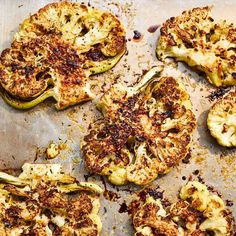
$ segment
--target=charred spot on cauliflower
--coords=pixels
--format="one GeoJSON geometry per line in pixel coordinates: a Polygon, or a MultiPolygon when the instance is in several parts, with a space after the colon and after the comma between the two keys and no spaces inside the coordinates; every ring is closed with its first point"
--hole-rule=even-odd
{"type": "Polygon", "coordinates": [[[116,64],[124,53],[125,49],[125,32],[120,22],[115,16],[108,12],[94,9],[78,3],[61,2],[50,4],[41,9],[35,14],[31,16],[22,23],[18,33],[15,34],[11,48],[5,49],[2,53],[0,59],[0,80],[2,96],[4,100],[15,108],[24,109],[31,108],[49,97],[53,97],[57,101],[56,106],[57,109],[62,109],[80,102],[92,99],[94,96],[90,90],[90,75],[100,73],[108,70],[116,64]]]}
{"type": "Polygon", "coordinates": [[[233,24],[230,24],[225,21],[216,22],[211,16],[210,7],[204,7],[202,8],[196,8],[183,12],[181,16],[172,17],[164,23],[161,29],[161,35],[158,41],[157,49],[156,49],[158,58],[162,60],[168,57],[172,57],[179,61],[185,61],[190,67],[194,67],[200,71],[204,72],[208,81],[218,87],[223,86],[236,85],[236,56],[235,52],[236,46],[236,29],[233,24]]]}
{"type": "Polygon", "coordinates": [[[79,182],[73,177],[63,173],[60,164],[29,164],[27,163],[22,166],[23,172],[17,177],[12,176],[0,171],[0,207],[1,211],[0,218],[0,229],[1,235],[46,235],[83,235],[94,236],[99,235],[102,227],[98,213],[100,205],[99,196],[102,191],[100,187],[93,183],[79,182]],[[77,193],[72,198],[71,193],[77,193]]]}
{"type": "Polygon", "coordinates": [[[87,168],[90,172],[108,176],[108,178],[113,184],[122,185],[128,182],[133,182],[139,185],[147,184],[156,178],[158,174],[163,174],[169,172],[171,168],[176,165],[188,154],[193,132],[196,125],[196,120],[191,108],[191,104],[189,96],[181,82],[171,77],[162,75],[163,67],[153,67],[135,86],[131,87],[124,86],[121,83],[115,84],[103,95],[97,106],[102,112],[104,117],[91,124],[88,135],[84,139],[81,146],[83,152],[85,156],[85,163],[87,168]]]}
{"type": "Polygon", "coordinates": [[[207,122],[208,128],[210,131],[211,135],[215,138],[220,145],[228,147],[235,147],[236,145],[236,90],[231,92],[230,92],[225,96],[214,104],[211,108],[208,115],[207,122]]]}
{"type": "Polygon", "coordinates": [[[179,199],[169,207],[164,205],[165,201],[158,193],[158,189],[152,188],[146,188],[137,193],[137,195],[133,201],[129,204],[129,212],[132,218],[136,236],[153,236],[157,235],[174,236],[194,235],[195,236],[215,235],[222,236],[233,236],[235,232],[235,221],[230,210],[225,208],[224,201],[217,195],[215,195],[208,191],[207,186],[197,181],[191,181],[181,188],[179,199]]]}

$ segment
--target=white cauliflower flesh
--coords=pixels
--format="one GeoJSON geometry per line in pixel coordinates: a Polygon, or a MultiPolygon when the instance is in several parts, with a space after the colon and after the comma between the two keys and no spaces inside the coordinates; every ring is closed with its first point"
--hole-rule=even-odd
{"type": "Polygon", "coordinates": [[[117,185],[122,185],[128,182],[132,182],[139,185],[147,184],[156,178],[158,174],[163,174],[169,172],[171,167],[175,166],[188,154],[192,138],[192,134],[196,125],[196,121],[188,94],[185,89],[180,80],[164,75],[163,67],[153,67],[134,87],[127,87],[120,83],[114,84],[102,97],[97,105],[104,117],[91,124],[88,135],[84,139],[81,146],[83,152],[85,156],[85,163],[87,168],[90,172],[108,176],[109,181],[117,185]]]}
{"type": "Polygon", "coordinates": [[[202,236],[212,235],[219,236],[234,236],[235,230],[235,220],[232,215],[232,212],[225,208],[224,201],[218,196],[208,191],[207,186],[197,181],[189,181],[186,185],[182,187],[180,193],[178,201],[172,204],[165,199],[163,197],[162,191],[154,188],[146,188],[137,193],[136,199],[131,202],[129,206],[129,211],[132,217],[133,223],[135,230],[135,235],[140,236],[153,236],[157,235],[174,236],[189,236],[187,235],[202,236]]]}
{"type": "Polygon", "coordinates": [[[95,236],[100,234],[102,225],[98,214],[100,206],[99,196],[102,191],[100,187],[93,183],[78,182],[75,178],[62,172],[62,168],[60,164],[31,164],[25,163],[22,168],[23,172],[17,177],[12,176],[0,171],[0,208],[1,212],[0,219],[0,235],[11,235],[17,236],[26,235],[49,236],[56,235],[74,235],[95,236]],[[77,194],[72,197],[72,193],[77,194]]]}
{"type": "Polygon", "coordinates": [[[211,135],[215,138],[220,145],[228,147],[236,147],[236,90],[231,92],[230,92],[225,96],[214,104],[210,110],[208,115],[207,122],[208,128],[210,131],[211,135]]]}
{"type": "Polygon", "coordinates": [[[114,66],[125,52],[125,31],[119,20],[112,13],[95,9],[76,2],[63,1],[49,4],[42,8],[23,22],[15,36],[11,47],[4,50],[0,57],[0,77],[1,93],[4,100],[12,106],[19,109],[27,109],[33,107],[42,102],[49,97],[53,97],[56,101],[56,109],[62,109],[80,102],[92,99],[94,96],[90,89],[91,85],[90,76],[94,74],[105,72],[114,66]]]}
{"type": "Polygon", "coordinates": [[[172,17],[164,23],[161,29],[161,35],[158,41],[157,49],[156,49],[158,58],[163,60],[167,57],[172,57],[179,61],[183,61],[191,67],[193,67],[202,72],[204,72],[209,82],[218,87],[223,86],[236,85],[236,56],[235,52],[236,46],[236,29],[233,24],[228,23],[225,21],[215,21],[212,17],[210,7],[204,7],[202,8],[196,8],[183,12],[181,16],[172,17]]]}

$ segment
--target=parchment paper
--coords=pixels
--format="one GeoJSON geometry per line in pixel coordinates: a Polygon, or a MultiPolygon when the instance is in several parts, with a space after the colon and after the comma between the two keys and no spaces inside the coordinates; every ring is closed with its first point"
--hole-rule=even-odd
{"type": "MultiPolygon", "coordinates": [[[[118,16],[123,23],[127,31],[127,53],[112,70],[93,78],[94,81],[98,81],[98,85],[95,89],[97,95],[96,100],[72,107],[64,111],[56,111],[52,99],[28,111],[19,111],[10,107],[0,99],[0,169],[20,168],[24,162],[62,163],[65,171],[70,172],[82,180],[88,174],[84,168],[83,161],[79,147],[80,141],[87,132],[87,128],[90,122],[100,115],[94,105],[101,95],[100,89],[102,84],[106,83],[106,89],[115,80],[131,83],[139,78],[143,71],[158,63],[155,53],[156,42],[159,35],[159,30],[151,34],[147,30],[150,26],[163,23],[166,19],[180,14],[184,10],[199,6],[213,5],[213,14],[215,18],[228,20],[235,23],[236,1],[232,0],[225,1],[189,0],[141,0],[113,1],[108,0],[104,1],[90,1],[91,5],[101,9],[109,10],[118,16]],[[44,150],[51,141],[61,144],[65,147],[56,159],[49,161],[45,160],[44,150]],[[142,40],[136,43],[132,40],[134,29],[144,34],[142,40]]],[[[205,80],[182,63],[172,64],[179,67],[174,73],[178,74],[183,73],[183,81],[191,97],[195,114],[197,118],[198,127],[194,135],[191,158],[188,164],[181,163],[168,174],[157,179],[153,184],[158,184],[164,190],[164,194],[171,200],[175,198],[181,185],[185,183],[190,175],[197,178],[193,173],[200,171],[198,175],[202,177],[208,185],[213,186],[223,194],[224,199],[232,200],[235,204],[231,208],[236,218],[236,148],[230,149],[220,147],[210,135],[206,126],[206,118],[209,108],[213,103],[206,97],[216,89],[205,80]]],[[[131,198],[131,193],[139,188],[131,184],[123,187],[114,187],[107,182],[105,177],[103,182],[100,177],[92,176],[87,180],[94,181],[104,188],[104,181],[107,189],[118,193],[119,199],[115,202],[107,201],[103,196],[101,200],[101,207],[100,214],[102,218],[103,226],[102,235],[132,235],[131,221],[127,213],[118,213],[120,206],[124,201],[129,202],[131,198]]],[[[9,46],[13,35],[22,21],[32,13],[36,12],[39,8],[52,1],[20,0],[0,0],[0,51],[9,46]]]]}

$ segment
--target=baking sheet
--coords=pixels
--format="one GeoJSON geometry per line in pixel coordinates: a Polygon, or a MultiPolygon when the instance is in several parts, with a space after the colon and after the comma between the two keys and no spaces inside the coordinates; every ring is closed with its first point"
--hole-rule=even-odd
{"type": "MultiPolygon", "coordinates": [[[[59,112],[55,110],[52,99],[28,111],[18,111],[8,106],[0,98],[0,169],[20,168],[24,162],[43,162],[62,163],[65,170],[72,173],[82,180],[87,177],[79,147],[80,140],[86,134],[89,123],[100,116],[94,105],[95,101],[85,103],[59,112]],[[52,141],[63,145],[64,149],[56,159],[46,162],[44,154],[45,148],[52,141]]],[[[91,5],[101,9],[110,10],[120,18],[127,31],[127,47],[128,51],[114,69],[98,76],[92,78],[99,83],[96,89],[98,95],[96,99],[99,99],[101,85],[105,82],[107,88],[115,79],[131,83],[140,77],[143,71],[159,63],[155,55],[156,42],[159,35],[159,30],[151,34],[147,30],[150,26],[163,23],[168,18],[179,14],[184,10],[199,6],[214,5],[213,14],[215,18],[226,19],[235,23],[236,0],[218,1],[160,0],[107,1],[90,1],[91,5]],[[132,40],[134,30],[139,30],[143,35],[142,41],[136,42],[132,40]]],[[[204,179],[207,184],[215,187],[227,199],[235,203],[231,208],[236,218],[236,149],[227,149],[219,146],[209,134],[206,125],[206,117],[212,102],[206,97],[215,89],[205,80],[181,63],[178,63],[178,70],[173,72],[177,74],[183,72],[183,80],[190,95],[197,119],[198,127],[194,135],[191,158],[188,164],[181,163],[168,174],[157,179],[153,182],[165,190],[165,195],[171,199],[175,198],[181,185],[185,183],[187,178],[191,175],[195,176],[196,170],[200,171],[199,175],[204,179]]],[[[102,197],[100,214],[102,218],[103,226],[102,235],[132,235],[131,222],[127,213],[119,213],[120,206],[124,201],[129,202],[131,198],[131,193],[139,188],[133,185],[118,187],[111,186],[106,180],[96,176],[91,176],[88,180],[93,181],[106,188],[118,194],[118,200],[114,202],[109,201],[102,197]]],[[[0,0],[0,51],[9,46],[13,35],[17,29],[20,22],[46,4],[53,1],[21,0],[0,0]]]]}

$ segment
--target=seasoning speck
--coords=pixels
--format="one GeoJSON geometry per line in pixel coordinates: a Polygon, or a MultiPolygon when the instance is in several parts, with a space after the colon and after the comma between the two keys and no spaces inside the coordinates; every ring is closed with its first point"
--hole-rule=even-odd
{"type": "Polygon", "coordinates": [[[153,33],[161,26],[157,24],[157,25],[150,26],[147,30],[149,33],[153,33]]]}
{"type": "Polygon", "coordinates": [[[120,205],[120,209],[118,211],[119,213],[123,213],[128,212],[128,207],[126,203],[124,202],[120,205]]]}
{"type": "Polygon", "coordinates": [[[233,201],[229,200],[226,200],[226,204],[229,208],[230,207],[234,205],[233,201]]]}
{"type": "Polygon", "coordinates": [[[226,88],[220,88],[215,90],[208,96],[207,97],[210,101],[214,101],[214,100],[219,98],[221,97],[230,90],[230,87],[226,88]]]}
{"type": "Polygon", "coordinates": [[[190,162],[191,154],[191,150],[182,161],[182,163],[187,164],[190,162]]]}
{"type": "Polygon", "coordinates": [[[134,33],[133,40],[138,41],[140,41],[142,39],[142,35],[139,31],[135,30],[132,32],[134,33]]]}

